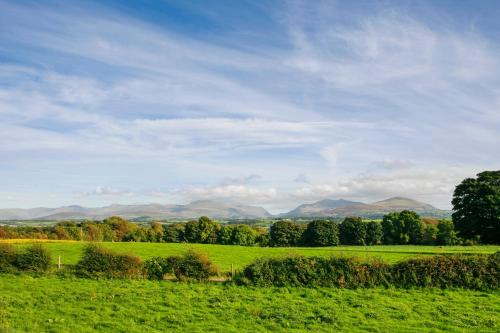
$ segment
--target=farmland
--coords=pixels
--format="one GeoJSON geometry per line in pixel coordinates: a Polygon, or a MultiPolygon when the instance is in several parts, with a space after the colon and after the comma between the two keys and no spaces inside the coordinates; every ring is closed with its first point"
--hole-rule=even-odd
{"type": "MultiPolygon", "coordinates": [[[[157,332],[161,331],[220,332],[263,331],[284,332],[304,332],[308,331],[329,332],[341,331],[352,332],[477,332],[496,332],[500,326],[500,292],[496,290],[477,290],[422,288],[405,289],[395,288],[362,288],[356,289],[240,286],[230,283],[213,282],[207,283],[188,283],[168,281],[153,281],[142,279],[93,279],[79,278],[67,273],[57,274],[45,273],[0,274],[0,332],[157,332]]],[[[489,254],[500,250],[500,246],[368,246],[347,246],[316,248],[270,248],[199,244],[102,242],[101,246],[120,252],[135,254],[143,259],[180,254],[192,249],[207,253],[211,260],[225,273],[232,268],[240,269],[258,258],[284,256],[291,254],[310,256],[354,256],[368,260],[376,258],[391,263],[414,257],[462,253],[475,254],[484,253],[489,254]]],[[[80,258],[86,242],[68,241],[39,241],[52,253],[54,265],[60,256],[64,265],[74,265],[80,258]]],[[[11,243],[20,248],[24,248],[35,242],[31,240],[5,240],[1,243],[11,243]]]]}
{"type": "MultiPolygon", "coordinates": [[[[500,250],[500,246],[448,246],[444,247],[438,246],[423,246],[405,245],[383,246],[346,246],[311,248],[306,247],[286,248],[271,248],[200,244],[166,243],[105,242],[101,242],[103,246],[117,251],[135,254],[144,259],[156,256],[166,256],[184,253],[189,249],[205,252],[214,263],[223,271],[230,271],[232,264],[235,269],[244,267],[256,259],[261,257],[282,256],[293,254],[308,256],[342,256],[357,257],[363,259],[379,259],[391,263],[417,256],[427,256],[445,254],[468,253],[472,254],[483,253],[490,254],[500,250]]],[[[52,252],[54,264],[60,255],[63,263],[73,265],[79,260],[83,247],[88,243],[69,241],[43,241],[44,246],[52,252]]],[[[9,242],[21,247],[33,242],[29,240],[8,240],[3,242],[9,242]]]]}
{"type": "Polygon", "coordinates": [[[375,332],[466,332],[497,332],[500,326],[500,293],[462,290],[416,289],[411,290],[393,289],[359,289],[355,290],[324,288],[319,289],[303,288],[260,288],[215,284],[190,284],[165,281],[158,282],[141,280],[96,280],[71,278],[1,275],[0,280],[0,326],[7,332],[61,332],[156,332],[160,331],[221,332],[262,331],[291,332],[320,331],[327,332],[341,331],[358,332],[364,331],[375,332]]]}

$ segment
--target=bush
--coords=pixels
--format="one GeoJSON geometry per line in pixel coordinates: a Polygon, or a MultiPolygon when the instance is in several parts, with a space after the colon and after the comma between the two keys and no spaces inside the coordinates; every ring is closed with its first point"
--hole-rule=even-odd
{"type": "Polygon", "coordinates": [[[22,253],[17,254],[16,265],[18,269],[25,271],[43,272],[48,270],[50,266],[51,262],[51,255],[46,248],[43,247],[39,244],[35,244],[25,249],[22,253]]]}
{"type": "Polygon", "coordinates": [[[391,266],[380,261],[362,262],[354,258],[327,258],[305,257],[300,256],[294,257],[260,259],[249,265],[241,272],[236,275],[234,281],[239,284],[248,284],[260,286],[296,286],[354,288],[361,287],[392,286],[408,288],[415,287],[437,287],[442,288],[453,287],[473,289],[496,289],[500,287],[500,251],[492,255],[478,255],[472,256],[456,255],[411,259],[391,266]]]}
{"type": "Polygon", "coordinates": [[[463,255],[438,256],[423,258],[411,259],[394,265],[392,271],[394,284],[399,287],[437,287],[441,288],[456,287],[473,289],[496,288],[500,287],[500,279],[498,267],[499,261],[496,254],[490,256],[484,255],[465,256],[463,255]]]}
{"type": "Polygon", "coordinates": [[[218,269],[212,264],[207,255],[194,251],[188,251],[185,255],[179,256],[169,257],[168,260],[177,279],[181,281],[207,281],[211,275],[218,275],[218,269]]]}
{"type": "Polygon", "coordinates": [[[18,253],[17,254],[17,249],[13,246],[9,244],[0,244],[0,272],[12,272],[16,270],[16,264],[18,253]]]}
{"type": "Polygon", "coordinates": [[[362,263],[353,258],[347,258],[337,257],[325,258],[294,256],[293,257],[260,259],[248,266],[240,273],[235,277],[235,281],[240,284],[251,284],[261,286],[297,286],[320,287],[332,287],[351,288],[384,285],[390,284],[390,266],[380,262],[366,263],[362,263]]]}
{"type": "Polygon", "coordinates": [[[147,279],[152,280],[163,280],[165,275],[170,272],[172,272],[172,262],[169,258],[155,257],[144,262],[143,267],[144,272],[147,279]]]}
{"type": "Polygon", "coordinates": [[[218,270],[211,262],[205,254],[193,251],[189,251],[181,256],[172,256],[164,258],[157,257],[147,260],[143,265],[146,277],[151,280],[162,280],[168,273],[173,273],[178,280],[183,281],[207,281],[211,275],[218,275],[218,270]]]}
{"type": "Polygon", "coordinates": [[[116,253],[102,247],[91,244],[84,249],[84,254],[81,260],[77,263],[76,268],[77,275],[85,277],[103,277],[112,278],[117,277],[121,278],[128,277],[136,277],[140,275],[141,271],[141,261],[139,257],[132,255],[116,253]]]}

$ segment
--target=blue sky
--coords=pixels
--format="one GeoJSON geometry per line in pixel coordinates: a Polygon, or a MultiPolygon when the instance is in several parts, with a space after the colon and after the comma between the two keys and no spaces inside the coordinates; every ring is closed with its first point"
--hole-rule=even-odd
{"type": "Polygon", "coordinates": [[[180,203],[209,198],[240,201],[263,206],[274,212],[289,210],[297,204],[329,197],[373,201],[393,196],[405,196],[429,202],[440,208],[449,208],[453,187],[460,181],[481,171],[500,168],[500,4],[496,1],[207,1],[0,1],[0,207],[59,206],[73,204],[100,206],[115,203],[180,203]]]}

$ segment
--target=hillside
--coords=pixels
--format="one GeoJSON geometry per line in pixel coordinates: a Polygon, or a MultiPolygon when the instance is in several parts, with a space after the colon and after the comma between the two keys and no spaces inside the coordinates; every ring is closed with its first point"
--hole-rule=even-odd
{"type": "Polygon", "coordinates": [[[291,211],[280,215],[282,217],[312,217],[317,216],[322,212],[348,206],[363,205],[359,202],[350,201],[342,199],[335,200],[331,199],[324,199],[311,204],[304,204],[300,205],[291,211]]]}

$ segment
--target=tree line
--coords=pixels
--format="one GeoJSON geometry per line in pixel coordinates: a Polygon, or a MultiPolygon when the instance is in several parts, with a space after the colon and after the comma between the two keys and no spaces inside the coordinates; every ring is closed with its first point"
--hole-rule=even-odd
{"type": "Polygon", "coordinates": [[[289,220],[276,221],[269,229],[262,227],[243,224],[221,224],[205,216],[195,220],[183,223],[163,224],[155,222],[142,226],[119,217],[111,217],[100,222],[61,222],[54,226],[38,227],[0,227],[0,238],[27,238],[94,241],[194,243],[251,246],[270,246],[274,247],[359,245],[400,244],[453,245],[462,243],[454,229],[453,222],[444,220],[422,219],[414,212],[408,211],[389,213],[381,221],[364,221],[358,217],[347,217],[341,223],[325,220],[315,220],[308,223],[299,223],[289,220]]]}

